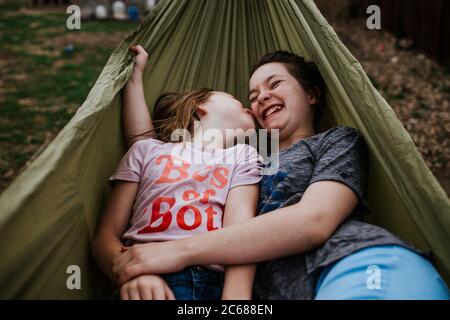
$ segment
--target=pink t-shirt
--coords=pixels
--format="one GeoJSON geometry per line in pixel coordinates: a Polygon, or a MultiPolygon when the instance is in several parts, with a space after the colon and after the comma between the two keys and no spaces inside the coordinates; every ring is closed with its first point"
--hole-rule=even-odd
{"type": "Polygon", "coordinates": [[[262,165],[261,158],[253,147],[245,144],[238,144],[233,147],[225,149],[204,148],[192,143],[166,143],[153,139],[147,139],[136,142],[121,160],[116,171],[109,181],[120,180],[139,182],[139,188],[137,193],[129,229],[123,234],[123,239],[127,245],[142,242],[164,241],[178,239],[214,230],[222,227],[224,208],[229,190],[240,185],[255,184],[260,181],[262,165]]]}

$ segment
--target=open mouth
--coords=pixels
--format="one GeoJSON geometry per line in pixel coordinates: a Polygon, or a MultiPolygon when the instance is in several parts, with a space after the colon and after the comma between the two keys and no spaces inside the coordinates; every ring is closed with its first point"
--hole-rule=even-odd
{"type": "Polygon", "coordinates": [[[272,117],[277,114],[284,108],[283,105],[279,104],[277,104],[269,107],[265,110],[263,111],[262,116],[263,120],[267,120],[268,118],[272,117]]]}

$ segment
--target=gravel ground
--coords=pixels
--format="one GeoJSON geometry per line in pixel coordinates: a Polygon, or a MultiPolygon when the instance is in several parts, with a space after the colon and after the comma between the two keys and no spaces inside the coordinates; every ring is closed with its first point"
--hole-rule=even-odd
{"type": "Polygon", "coordinates": [[[365,20],[353,20],[341,21],[337,20],[330,23],[346,46],[360,62],[372,81],[394,110],[400,120],[411,136],[426,162],[445,190],[450,195],[450,75],[450,71],[422,54],[409,48],[410,44],[404,39],[397,39],[389,33],[381,30],[368,30],[365,26],[365,20]]]}

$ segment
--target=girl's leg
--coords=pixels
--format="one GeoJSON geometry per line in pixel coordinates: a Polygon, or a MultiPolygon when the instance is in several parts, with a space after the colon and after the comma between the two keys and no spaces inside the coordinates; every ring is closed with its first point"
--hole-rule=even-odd
{"type": "Polygon", "coordinates": [[[410,250],[400,246],[375,246],[360,250],[348,256],[325,268],[320,275],[316,288],[316,299],[348,300],[353,299],[415,299],[419,300],[450,299],[450,294],[448,288],[431,263],[425,258],[410,250]]]}
{"type": "Polygon", "coordinates": [[[193,279],[189,268],[185,268],[184,270],[174,273],[162,275],[162,276],[172,291],[174,295],[176,300],[193,300],[193,279]]]}
{"type": "Polygon", "coordinates": [[[394,246],[393,249],[398,262],[396,263],[399,267],[395,274],[395,278],[391,285],[387,298],[391,300],[400,299],[429,300],[450,300],[450,292],[446,284],[430,261],[414,252],[403,247],[398,246],[394,246]]]}
{"type": "Polygon", "coordinates": [[[176,300],[220,300],[223,288],[224,275],[223,272],[217,272],[201,266],[190,266],[179,272],[163,275],[163,277],[171,289],[175,296],[176,300]]]}
{"type": "Polygon", "coordinates": [[[212,270],[201,266],[198,266],[193,269],[194,284],[194,300],[219,300],[221,299],[224,283],[224,273],[212,270]]]}

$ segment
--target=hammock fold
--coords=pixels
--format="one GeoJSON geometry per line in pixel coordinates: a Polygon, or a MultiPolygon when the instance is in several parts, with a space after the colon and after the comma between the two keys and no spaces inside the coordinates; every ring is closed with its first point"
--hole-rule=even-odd
{"type": "Polygon", "coordinates": [[[450,201],[426,165],[411,139],[391,108],[373,86],[361,66],[345,47],[311,0],[162,0],[153,10],[135,32],[123,40],[111,56],[85,101],[71,120],[40,156],[0,196],[0,298],[75,299],[109,298],[112,288],[108,281],[96,267],[90,256],[90,243],[109,192],[107,180],[114,170],[125,150],[121,125],[121,102],[120,91],[130,76],[134,63],[132,55],[128,50],[129,44],[140,44],[149,52],[150,58],[144,75],[145,95],[148,106],[152,106],[160,94],[166,91],[205,87],[230,92],[246,104],[250,69],[264,53],[281,49],[296,53],[316,62],[328,86],[328,108],[324,126],[344,125],[358,128],[363,134],[370,153],[369,204],[372,212],[370,221],[386,228],[425,251],[432,252],[441,273],[448,281],[450,277],[450,201]],[[67,284],[70,274],[67,267],[77,265],[81,271],[81,289],[69,290],[67,284]]]}

